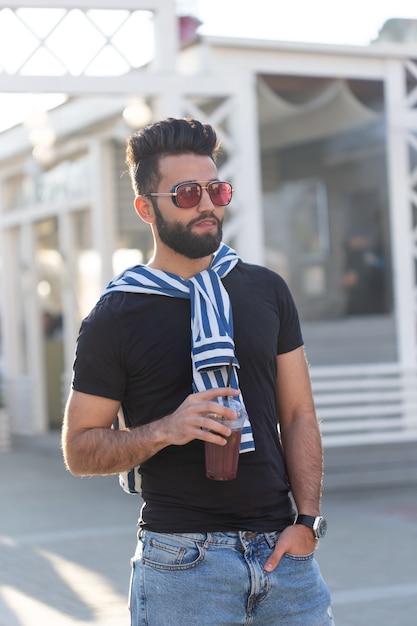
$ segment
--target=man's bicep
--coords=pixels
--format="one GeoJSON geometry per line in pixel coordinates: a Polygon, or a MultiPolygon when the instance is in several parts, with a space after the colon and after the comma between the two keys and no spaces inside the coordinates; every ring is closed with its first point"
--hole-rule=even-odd
{"type": "Polygon", "coordinates": [[[98,475],[112,473],[102,461],[112,435],[111,426],[117,414],[120,403],[114,400],[77,391],[71,390],[65,411],[62,435],[62,446],[64,458],[67,467],[74,476],[98,475]]]}
{"type": "Polygon", "coordinates": [[[290,352],[283,354],[277,356],[277,399],[281,420],[287,417],[291,417],[314,410],[314,405],[312,395],[310,376],[305,354],[304,347],[300,347],[290,352]]]}
{"type": "Polygon", "coordinates": [[[120,401],[81,392],[75,390],[71,390],[66,407],[64,421],[67,432],[75,434],[84,430],[88,430],[94,428],[110,428],[116,418],[120,405],[120,401]]]}

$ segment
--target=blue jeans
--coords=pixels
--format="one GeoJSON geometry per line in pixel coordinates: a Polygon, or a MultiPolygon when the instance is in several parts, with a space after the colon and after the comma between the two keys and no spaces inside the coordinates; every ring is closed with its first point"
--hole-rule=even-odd
{"type": "Polygon", "coordinates": [[[313,554],[302,556],[284,555],[277,568],[271,573],[265,573],[263,567],[279,536],[278,532],[269,533],[235,532],[168,534],[144,530],[140,532],[137,551],[132,561],[132,572],[129,603],[131,614],[131,626],[237,626],[242,625],[264,626],[271,625],[294,626],[334,626],[330,605],[330,595],[313,554]]]}

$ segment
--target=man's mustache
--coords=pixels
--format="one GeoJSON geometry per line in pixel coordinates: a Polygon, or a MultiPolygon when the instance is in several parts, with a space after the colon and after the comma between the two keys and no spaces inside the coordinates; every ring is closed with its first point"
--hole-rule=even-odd
{"type": "Polygon", "coordinates": [[[194,225],[208,219],[212,219],[216,221],[219,227],[221,227],[222,223],[222,219],[221,221],[214,213],[208,213],[194,219],[190,222],[188,223],[187,227],[190,228],[194,225]]]}

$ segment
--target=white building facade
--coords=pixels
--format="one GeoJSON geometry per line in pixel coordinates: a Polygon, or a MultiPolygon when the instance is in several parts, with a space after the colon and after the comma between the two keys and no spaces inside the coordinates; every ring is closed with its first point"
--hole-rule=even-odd
{"type": "MultiPolygon", "coordinates": [[[[24,62],[13,71],[0,73],[1,92],[63,92],[69,98],[41,121],[40,137],[54,137],[44,153],[34,152],[26,126],[18,126],[0,134],[0,292],[3,401],[8,429],[18,433],[41,433],[60,426],[64,402],[70,383],[74,348],[79,325],[111,277],[124,266],[147,259],[152,245],[148,229],[135,217],[132,192],[124,163],[124,143],[133,128],[127,122],[127,107],[143,117],[136,124],[171,116],[193,116],[215,125],[224,144],[220,172],[236,189],[224,230],[225,238],[247,261],[266,264],[286,277],[299,307],[325,444],[417,439],[417,69],[414,46],[383,43],[364,48],[194,37],[186,32],[187,18],[181,20],[182,43],[174,0],[118,2],[60,2],[64,18],[77,8],[90,22],[96,10],[114,11],[121,28],[142,11],[149,11],[154,34],[153,59],[138,68],[122,53],[127,70],[112,76],[94,75],[93,61],[76,76],[70,73],[42,76],[24,74],[24,62]]],[[[101,25],[104,42],[93,60],[115,45],[117,40],[101,25]]],[[[56,8],[56,3],[42,2],[42,7],[56,8]]],[[[17,11],[17,3],[7,2],[11,11],[17,11]]],[[[26,2],[26,6],[39,7],[40,3],[26,2]]]]}

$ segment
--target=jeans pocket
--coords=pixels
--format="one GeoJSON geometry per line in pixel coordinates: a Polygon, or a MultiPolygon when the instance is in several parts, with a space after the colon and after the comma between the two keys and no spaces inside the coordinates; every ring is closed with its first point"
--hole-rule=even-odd
{"type": "Polygon", "coordinates": [[[142,564],[145,566],[160,570],[187,570],[195,567],[204,560],[205,553],[203,546],[196,541],[184,540],[177,536],[166,534],[159,534],[156,538],[155,534],[147,537],[143,541],[142,564]]]}
{"type": "Polygon", "coordinates": [[[285,558],[289,559],[293,561],[301,561],[299,562],[311,561],[314,557],[314,552],[304,555],[296,555],[289,553],[284,553],[283,558],[285,558]]]}

